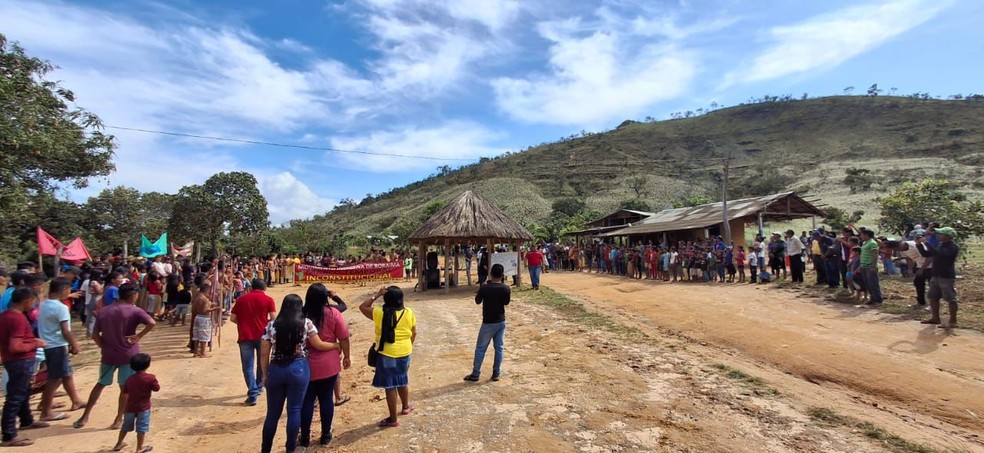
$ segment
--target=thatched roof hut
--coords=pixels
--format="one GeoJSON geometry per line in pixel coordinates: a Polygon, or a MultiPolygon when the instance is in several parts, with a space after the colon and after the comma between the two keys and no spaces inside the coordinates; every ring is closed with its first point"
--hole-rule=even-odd
{"type": "Polygon", "coordinates": [[[446,207],[426,221],[423,225],[408,236],[408,241],[412,243],[422,243],[439,244],[447,240],[457,243],[473,242],[482,244],[489,240],[496,243],[510,243],[533,240],[531,234],[521,225],[509,217],[495,205],[470,190],[450,201],[446,207]]]}
{"type": "MultiPolygon", "coordinates": [[[[423,291],[428,288],[423,269],[428,245],[436,245],[445,247],[445,292],[451,286],[449,282],[457,279],[457,260],[457,255],[450,257],[450,251],[453,245],[470,243],[486,245],[489,251],[492,245],[504,243],[518,245],[522,242],[534,240],[532,235],[522,226],[489,201],[469,190],[450,201],[446,207],[434,215],[407,237],[407,241],[418,246],[420,263],[419,284],[423,291]]],[[[469,286],[471,283],[471,276],[469,272],[468,277],[469,286]]]]}

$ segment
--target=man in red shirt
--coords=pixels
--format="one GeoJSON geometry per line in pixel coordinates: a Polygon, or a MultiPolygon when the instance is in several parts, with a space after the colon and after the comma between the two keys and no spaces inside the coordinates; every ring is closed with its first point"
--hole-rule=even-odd
{"type": "Polygon", "coordinates": [[[544,259],[543,253],[535,246],[526,254],[526,258],[530,275],[532,286],[534,290],[538,290],[539,288],[540,275],[542,271],[542,266],[544,259]]]}
{"type": "Polygon", "coordinates": [[[259,358],[261,338],[268,323],[276,317],[276,307],[272,298],[265,293],[266,285],[263,279],[256,278],[252,282],[251,291],[239,297],[236,301],[231,311],[230,321],[237,325],[239,345],[244,379],[248,389],[247,398],[244,404],[255,407],[257,399],[263,387],[262,376],[256,362],[259,358]]]}
{"type": "Polygon", "coordinates": [[[14,447],[29,446],[33,444],[32,440],[18,436],[18,417],[20,421],[20,429],[32,429],[48,427],[48,423],[33,420],[29,400],[35,368],[36,349],[45,347],[45,342],[35,337],[24,312],[34,306],[38,297],[36,292],[30,287],[22,287],[13,291],[9,308],[0,314],[0,360],[9,377],[6,396],[0,421],[2,425],[2,447],[14,447]]]}

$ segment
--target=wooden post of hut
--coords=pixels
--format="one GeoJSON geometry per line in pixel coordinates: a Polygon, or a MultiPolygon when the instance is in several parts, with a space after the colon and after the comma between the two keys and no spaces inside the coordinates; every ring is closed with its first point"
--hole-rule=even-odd
{"type": "Polygon", "coordinates": [[[523,270],[523,263],[521,251],[521,242],[515,242],[514,245],[515,252],[517,259],[517,279],[516,277],[517,288],[521,289],[522,285],[523,275],[522,268],[523,270]]]}
{"type": "Polygon", "coordinates": [[[418,243],[418,263],[417,267],[418,271],[418,284],[422,292],[427,290],[426,271],[426,261],[427,247],[425,242],[422,241],[418,243]]]}
{"type": "Polygon", "coordinates": [[[445,290],[445,294],[449,293],[451,282],[450,267],[451,263],[450,248],[450,242],[446,238],[444,245],[444,271],[445,290]]]}

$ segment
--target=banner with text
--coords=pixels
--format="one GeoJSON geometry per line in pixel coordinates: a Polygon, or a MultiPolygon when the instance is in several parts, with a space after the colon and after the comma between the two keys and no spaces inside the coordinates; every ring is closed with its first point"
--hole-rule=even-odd
{"type": "Polygon", "coordinates": [[[403,277],[403,262],[386,262],[382,263],[367,263],[335,267],[325,267],[301,264],[295,264],[296,282],[301,283],[330,282],[359,282],[377,280],[399,279],[403,277]]]}

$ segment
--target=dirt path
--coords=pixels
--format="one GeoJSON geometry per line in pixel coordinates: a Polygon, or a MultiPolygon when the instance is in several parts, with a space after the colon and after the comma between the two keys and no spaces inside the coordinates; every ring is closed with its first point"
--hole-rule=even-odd
{"type": "MultiPolygon", "coordinates": [[[[981,431],[973,418],[959,416],[966,409],[982,415],[980,384],[979,335],[962,334],[939,341],[918,337],[918,328],[844,314],[835,308],[785,300],[778,294],[751,288],[714,288],[642,284],[596,276],[554,273],[545,276],[545,284],[588,301],[591,307],[638,328],[641,333],[625,336],[575,323],[556,310],[529,301],[532,291],[519,292],[510,308],[503,381],[466,383],[460,379],[469,372],[481,312],[465,287],[450,295],[408,293],[407,303],[417,311],[419,336],[411,370],[411,398],[418,408],[414,416],[402,418],[399,429],[378,430],[374,423],[386,414],[380,392],[370,387],[372,372],[361,359],[372,340],[371,324],[354,308],[369,289],[342,286],[341,295],[354,306],[346,317],[353,334],[353,368],[343,373],[343,386],[353,400],[336,411],[333,446],[323,451],[651,451],[874,452],[886,450],[849,427],[817,425],[806,413],[811,406],[825,406],[848,415],[894,421],[881,425],[907,438],[922,439],[931,444],[976,450],[972,431],[981,431]],[[764,378],[767,385],[728,375],[731,367],[764,378]],[[931,404],[941,397],[951,398],[950,404],[931,404]],[[854,378],[869,383],[865,386],[851,385],[854,378]],[[800,376],[808,376],[820,385],[808,383],[800,376]]],[[[183,350],[187,329],[162,327],[144,340],[144,350],[156,357],[152,369],[164,387],[155,398],[150,440],[156,452],[257,452],[266,401],[255,407],[243,407],[244,391],[233,324],[224,326],[223,344],[209,359],[192,359],[183,350]]],[[[35,451],[108,451],[117,435],[106,429],[114,413],[116,389],[107,389],[87,428],[75,431],[67,421],[32,435],[39,440],[35,451]]],[[[85,394],[97,376],[95,366],[82,366],[75,375],[85,394]]],[[[303,293],[303,288],[277,287],[270,292],[278,301],[289,292],[303,293]]],[[[491,374],[491,350],[484,368],[484,378],[491,374]]],[[[275,445],[283,445],[283,425],[275,445]]]]}
{"type": "Polygon", "coordinates": [[[665,336],[676,336],[710,357],[753,370],[785,392],[845,414],[856,416],[911,438],[946,448],[984,450],[980,436],[984,431],[984,336],[976,332],[958,329],[952,333],[911,321],[900,322],[894,316],[813,299],[798,299],[793,292],[750,285],[718,286],[652,283],[586,274],[550,273],[547,281],[550,287],[572,297],[587,301],[598,309],[616,313],[665,336]]]}

